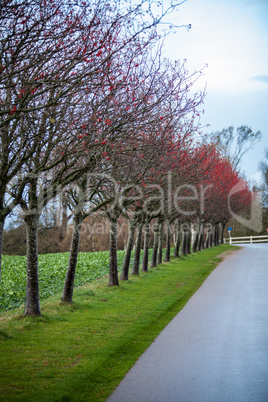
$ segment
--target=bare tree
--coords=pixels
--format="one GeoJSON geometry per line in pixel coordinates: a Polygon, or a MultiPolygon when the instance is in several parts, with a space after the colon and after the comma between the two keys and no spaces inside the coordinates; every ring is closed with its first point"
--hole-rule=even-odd
{"type": "Polygon", "coordinates": [[[260,131],[253,132],[251,128],[246,125],[242,125],[236,129],[236,132],[234,132],[234,128],[235,127],[231,126],[220,131],[214,132],[209,135],[209,139],[220,151],[225,157],[232,165],[237,170],[241,161],[244,155],[251,149],[260,141],[262,136],[260,131]]]}

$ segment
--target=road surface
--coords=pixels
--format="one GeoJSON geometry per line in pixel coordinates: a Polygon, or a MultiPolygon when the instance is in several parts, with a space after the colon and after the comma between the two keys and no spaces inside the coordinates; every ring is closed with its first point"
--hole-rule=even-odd
{"type": "Polygon", "coordinates": [[[242,249],[227,257],[211,274],[182,310],[161,333],[141,357],[109,398],[107,402],[167,402],[171,401],[192,402],[268,402],[268,244],[243,245],[242,249]]]}

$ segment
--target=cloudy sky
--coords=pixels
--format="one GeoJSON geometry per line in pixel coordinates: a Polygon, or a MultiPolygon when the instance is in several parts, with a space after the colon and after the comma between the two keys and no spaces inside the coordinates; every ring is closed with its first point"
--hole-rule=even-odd
{"type": "Polygon", "coordinates": [[[202,87],[206,81],[207,87],[207,95],[205,101],[205,114],[201,123],[211,125],[205,130],[208,132],[220,130],[231,125],[235,126],[246,125],[250,126],[256,133],[259,129],[262,133],[262,141],[243,158],[242,169],[248,177],[258,171],[258,162],[264,158],[264,149],[268,147],[268,0],[187,0],[172,17],[172,22],[178,25],[191,24],[192,28],[188,31],[183,28],[178,29],[176,34],[169,35],[165,49],[167,57],[174,59],[187,59],[187,66],[190,71],[202,68],[207,62],[208,66],[204,72],[204,82],[201,81],[196,85],[202,87]]]}

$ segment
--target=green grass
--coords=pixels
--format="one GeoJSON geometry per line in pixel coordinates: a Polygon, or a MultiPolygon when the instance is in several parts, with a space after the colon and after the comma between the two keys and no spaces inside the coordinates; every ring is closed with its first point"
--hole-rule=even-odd
{"type": "Polygon", "coordinates": [[[73,305],[67,305],[60,302],[60,294],[51,297],[41,303],[42,317],[38,318],[30,317],[23,318],[23,308],[4,313],[0,319],[0,401],[104,401],[118,384],[137,359],[152,342],[159,333],[183,307],[189,299],[215,267],[220,260],[218,255],[234,247],[227,245],[222,245],[182,258],[174,259],[138,276],[131,276],[129,282],[120,282],[120,287],[108,287],[106,277],[75,289],[73,305]]]}

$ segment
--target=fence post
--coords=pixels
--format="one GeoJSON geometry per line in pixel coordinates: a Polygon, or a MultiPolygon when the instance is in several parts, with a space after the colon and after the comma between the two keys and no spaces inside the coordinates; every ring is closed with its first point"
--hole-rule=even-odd
{"type": "Polygon", "coordinates": [[[232,245],[232,237],[230,235],[230,245],[232,245]]]}
{"type": "Polygon", "coordinates": [[[250,236],[250,244],[252,244],[252,236],[250,236]]]}

